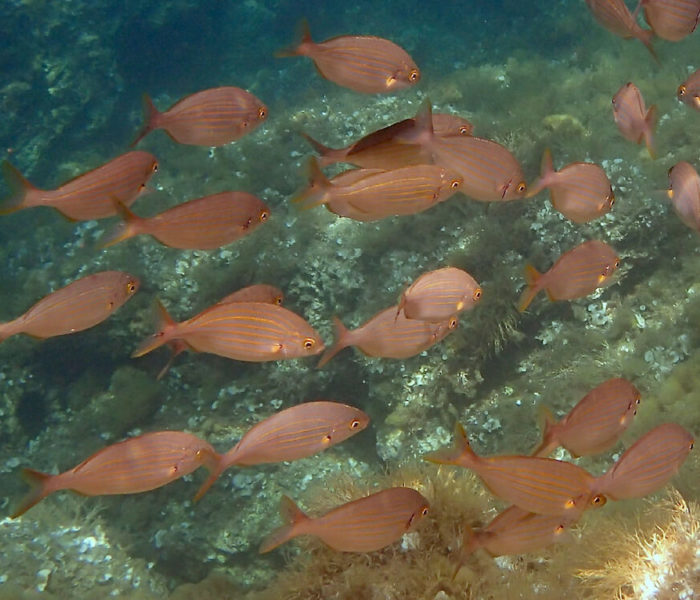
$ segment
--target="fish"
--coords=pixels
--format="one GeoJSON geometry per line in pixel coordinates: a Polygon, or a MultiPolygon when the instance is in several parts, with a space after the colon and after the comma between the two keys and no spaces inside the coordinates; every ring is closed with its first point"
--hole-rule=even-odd
{"type": "Polygon", "coordinates": [[[687,162],[682,161],[670,168],[668,173],[669,181],[669,186],[667,194],[672,203],[675,211],[683,223],[696,231],[700,232],[700,178],[694,167],[687,162]]]}
{"type": "Polygon", "coordinates": [[[22,315],[11,321],[0,323],[0,342],[14,335],[22,333],[38,339],[42,339],[75,333],[93,327],[106,319],[134,295],[140,287],[140,280],[129,273],[118,271],[104,271],[78,279],[41,299],[22,315]]]}
{"type": "Polygon", "coordinates": [[[314,148],[319,155],[318,162],[321,167],[340,162],[350,163],[360,168],[389,170],[417,164],[433,164],[431,145],[433,137],[455,137],[471,135],[474,126],[468,121],[458,116],[449,114],[432,114],[430,102],[426,100],[414,118],[403,120],[373,132],[344,148],[329,148],[304,133],[300,133],[314,148]]]}
{"type": "Polygon", "coordinates": [[[656,152],[654,140],[654,130],[658,115],[657,107],[653,105],[647,110],[640,90],[631,81],[620,88],[612,100],[613,114],[615,122],[619,130],[625,138],[637,144],[644,141],[652,159],[656,157],[656,152]]]}
{"type": "Polygon", "coordinates": [[[59,490],[70,490],[86,496],[131,494],[153,490],[191,473],[201,466],[210,467],[214,465],[211,461],[215,451],[209,443],[189,433],[178,431],[157,431],[124,440],[101,449],[73,468],[59,474],[53,475],[25,468],[21,475],[33,487],[10,517],[16,519],[47,496],[59,490]]]}
{"type": "Polygon", "coordinates": [[[688,77],[685,82],[680,85],[677,90],[677,96],[680,101],[697,110],[700,111],[700,69],[698,69],[688,77]]]}
{"type": "Polygon", "coordinates": [[[632,422],[641,400],[641,393],[631,382],[622,378],[611,378],[597,386],[585,395],[564,418],[557,423],[549,410],[544,410],[544,424],[541,442],[533,452],[532,456],[547,456],[560,445],[565,448],[575,457],[594,455],[604,452],[612,447],[632,422]]]}
{"type": "Polygon", "coordinates": [[[236,445],[227,452],[216,457],[216,463],[207,480],[201,487],[194,498],[195,503],[203,496],[224,471],[233,466],[245,466],[292,461],[311,456],[343,441],[365,429],[369,423],[369,417],[361,410],[344,404],[326,401],[315,401],[300,404],[278,412],[260,422],[247,431],[236,445]]]}
{"type": "Polygon", "coordinates": [[[658,58],[652,44],[654,32],[640,27],[636,19],[637,9],[633,15],[623,0],[586,0],[586,4],[597,22],[610,32],[624,39],[630,39],[635,38],[642,42],[651,54],[654,59],[658,62],[658,58]]]}
{"type": "Polygon", "coordinates": [[[639,6],[643,7],[644,16],[646,21],[658,37],[671,41],[679,41],[692,33],[696,28],[700,14],[700,0],[641,0],[639,6]]]}
{"type": "Polygon", "coordinates": [[[71,221],[85,221],[113,216],[118,213],[114,205],[115,199],[127,206],[131,205],[138,196],[148,191],[146,185],[152,175],[158,171],[158,161],[152,154],[140,151],[132,151],[121,155],[97,168],[76,177],[53,190],[43,190],[36,187],[30,182],[12,165],[6,161],[2,165],[3,173],[8,186],[12,192],[11,196],[3,200],[0,210],[0,215],[38,206],[46,206],[56,209],[71,221]]]}
{"type": "Polygon", "coordinates": [[[561,542],[569,538],[566,534],[571,526],[575,522],[561,515],[544,515],[527,512],[516,506],[510,506],[497,515],[486,527],[475,530],[465,524],[459,569],[465,564],[467,558],[480,547],[493,557],[528,553],[538,550],[554,543],[561,542]]]}
{"type": "Polygon", "coordinates": [[[467,440],[466,433],[461,425],[457,423],[454,448],[439,451],[426,455],[424,459],[437,464],[457,465],[474,471],[481,479],[492,494],[528,512],[546,515],[565,515],[573,519],[578,518],[586,508],[603,506],[606,501],[605,495],[593,489],[595,478],[583,468],[571,463],[548,458],[514,455],[484,457],[476,455],[467,440]]]}
{"type": "Polygon", "coordinates": [[[615,202],[615,196],[610,182],[603,168],[596,164],[584,162],[574,162],[555,172],[553,166],[551,152],[546,150],[542,159],[540,178],[533,183],[527,194],[528,198],[537,194],[545,188],[549,189],[552,206],[568,219],[576,223],[587,223],[610,212],[615,202]]]}
{"type": "Polygon", "coordinates": [[[315,536],[332,549],[343,552],[371,552],[379,550],[399,540],[403,535],[416,527],[419,522],[429,514],[429,503],[421,494],[412,488],[402,487],[392,487],[342,505],[331,510],[320,517],[312,518],[303,513],[289,497],[283,495],[280,512],[287,524],[272,532],[263,542],[260,548],[260,553],[266,553],[294,538],[303,535],[315,536]]]}
{"type": "Polygon", "coordinates": [[[145,124],[131,145],[133,147],[152,131],[162,129],[176,142],[181,144],[214,147],[218,147],[239,139],[257,128],[268,117],[268,109],[259,99],[249,92],[238,87],[224,86],[200,91],[187,96],[177,102],[164,112],[159,112],[147,94],[143,95],[143,103],[145,124]]]}
{"type": "Polygon", "coordinates": [[[595,490],[612,500],[618,500],[643,497],[660,489],[678,472],[694,445],[693,436],[680,425],[673,423],[666,423],[657,426],[645,434],[627,449],[607,472],[596,479],[595,490]]]}
{"type": "Polygon", "coordinates": [[[434,137],[431,144],[434,163],[451,170],[463,178],[463,182],[460,191],[467,196],[481,202],[497,202],[514,200],[526,197],[527,185],[520,165],[513,155],[504,147],[496,142],[472,136],[453,136],[451,137],[434,137]]]}
{"type": "Polygon", "coordinates": [[[123,222],[103,238],[101,244],[103,248],[111,246],[138,235],[149,235],[163,244],[172,248],[210,250],[232,243],[251,233],[260,225],[266,222],[270,215],[270,208],[253,194],[240,191],[228,191],[190,200],[173,207],[155,216],[147,218],[139,217],[118,201],[117,207],[123,222]]]}
{"type": "MultiPolygon", "coordinates": [[[[232,302],[261,302],[281,305],[283,301],[284,297],[283,291],[274,286],[265,284],[255,284],[235,291],[218,301],[216,305],[226,304],[232,302]]],[[[168,361],[155,378],[159,381],[166,374],[177,356],[189,349],[188,345],[184,340],[178,339],[171,340],[166,344],[171,351],[171,355],[168,361]]]]}
{"type": "Polygon", "coordinates": [[[158,305],[160,320],[158,331],[144,340],[132,353],[132,357],[140,357],[173,340],[182,340],[189,350],[214,354],[235,360],[250,362],[262,362],[311,356],[324,351],[324,344],[317,332],[301,317],[290,310],[276,304],[260,302],[229,302],[211,306],[188,320],[179,323],[174,322],[162,305],[158,305]]]}
{"type": "Polygon", "coordinates": [[[368,356],[401,359],[415,356],[443,339],[457,327],[458,319],[454,316],[440,323],[432,323],[407,318],[402,314],[397,314],[398,306],[394,306],[381,311],[355,330],[349,331],[337,317],[333,318],[336,335],[335,344],[325,352],[318,364],[318,368],[324,367],[338,352],[347,347],[355,346],[368,356]]]}
{"type": "Polygon", "coordinates": [[[357,92],[368,94],[389,93],[412,87],[420,80],[421,74],[414,61],[405,50],[390,40],[374,36],[343,35],[318,43],[312,41],[307,21],[303,21],[301,40],[297,45],[277,53],[277,57],[305,56],[313,60],[321,76],[332,82],[357,92]]]}
{"type": "Polygon", "coordinates": [[[435,323],[443,322],[462,311],[471,309],[481,300],[482,290],[476,280],[466,271],[453,267],[446,267],[425,273],[413,282],[402,295],[398,307],[398,313],[403,312],[406,318],[435,323]]]}
{"type": "Polygon", "coordinates": [[[323,204],[327,205],[332,204],[339,215],[352,218],[356,215],[362,217],[356,220],[371,221],[393,216],[417,214],[450,197],[459,190],[462,183],[462,178],[447,169],[434,165],[414,165],[388,171],[380,171],[372,170],[368,173],[352,173],[352,179],[327,179],[320,169],[316,160],[312,158],[309,164],[309,185],[293,202],[303,202],[302,207],[308,209],[323,204]]]}
{"type": "Polygon", "coordinates": [[[284,298],[282,290],[274,286],[266,284],[254,284],[235,291],[219,300],[217,304],[223,304],[233,302],[262,302],[282,305],[284,298]]]}
{"type": "Polygon", "coordinates": [[[543,289],[547,292],[550,301],[569,300],[584,297],[590,294],[600,287],[607,284],[614,273],[619,266],[620,260],[614,249],[604,242],[597,240],[592,240],[583,243],[564,253],[546,273],[539,273],[532,265],[525,265],[525,277],[527,285],[520,299],[519,312],[525,311],[539,291],[543,289]]]}

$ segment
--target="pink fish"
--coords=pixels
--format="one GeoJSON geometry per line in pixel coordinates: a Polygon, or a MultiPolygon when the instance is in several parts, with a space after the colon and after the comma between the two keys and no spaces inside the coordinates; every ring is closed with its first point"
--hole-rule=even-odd
{"type": "Polygon", "coordinates": [[[592,455],[601,453],[612,447],[632,422],[641,398],[640,391],[626,379],[614,378],[602,383],[585,395],[561,421],[555,422],[551,413],[546,411],[541,444],[532,452],[533,456],[547,456],[558,446],[564,447],[575,457],[592,455]]]}
{"type": "Polygon", "coordinates": [[[437,323],[443,322],[462,311],[471,309],[479,302],[482,296],[482,290],[476,281],[469,273],[454,267],[447,267],[425,273],[415,280],[402,295],[398,308],[399,314],[402,310],[406,318],[437,323]]]}
{"type": "Polygon", "coordinates": [[[688,162],[682,161],[672,167],[669,171],[669,187],[667,193],[679,218],[689,227],[700,233],[700,178],[696,170],[688,162]]]}
{"type": "Polygon", "coordinates": [[[654,142],[654,130],[657,119],[657,109],[654,104],[647,110],[640,91],[631,81],[620,88],[612,100],[613,113],[615,122],[623,137],[637,144],[644,141],[651,157],[655,159],[656,153],[654,142]]]}
{"type": "Polygon", "coordinates": [[[365,429],[369,422],[369,418],[363,411],[347,405],[328,401],[315,401],[297,405],[276,413],[252,427],[231,450],[221,455],[216,455],[214,467],[208,479],[197,492],[194,501],[198,501],[225,470],[233,466],[248,466],[260,464],[292,461],[311,456],[343,441],[365,429]]]}
{"type": "Polygon", "coordinates": [[[282,496],[281,513],[288,524],[271,533],[261,545],[260,552],[265,553],[292,539],[301,535],[309,535],[317,537],[332,549],[344,552],[372,552],[383,548],[397,541],[407,532],[414,528],[429,512],[429,503],[420,493],[410,488],[402,487],[393,487],[367,496],[340,506],[319,517],[311,518],[304,513],[288,497],[282,496]]]}
{"type": "Polygon", "coordinates": [[[313,60],[319,73],[330,81],[358,92],[370,94],[381,93],[388,93],[411,87],[420,80],[420,71],[406,51],[396,44],[386,39],[373,36],[355,36],[347,35],[335,37],[320,43],[313,42],[307,24],[304,20],[301,41],[295,47],[278,53],[279,57],[290,56],[306,56],[313,60]]]}
{"type": "Polygon", "coordinates": [[[547,458],[512,455],[485,457],[476,455],[469,444],[464,429],[457,423],[454,447],[426,455],[425,459],[433,463],[455,465],[472,470],[480,477],[488,489],[495,495],[525,511],[539,514],[565,516],[575,521],[587,508],[601,506],[606,502],[605,496],[594,489],[595,478],[580,467],[571,463],[547,458]]]}
{"type": "Polygon", "coordinates": [[[75,333],[92,327],[102,322],[134,295],[140,286],[139,280],[128,273],[117,271],[105,271],[81,278],[50,294],[39,301],[21,316],[11,321],[0,324],[0,342],[11,336],[21,333],[40,339],[75,333]]]}
{"type": "Polygon", "coordinates": [[[3,163],[3,173],[13,193],[11,197],[3,201],[0,214],[6,214],[22,209],[40,206],[47,206],[57,210],[70,220],[80,221],[97,219],[117,215],[114,199],[127,206],[131,205],[139,195],[146,191],[146,184],[150,178],[158,169],[158,162],[152,154],[140,151],[133,151],[124,154],[91,171],[82,174],[53,190],[43,190],[36,187],[26,179],[8,162],[3,163]]]}
{"type": "Polygon", "coordinates": [[[415,356],[442,340],[457,327],[458,321],[456,316],[440,323],[431,323],[407,318],[402,314],[397,314],[397,305],[380,312],[355,330],[349,331],[336,316],[334,322],[336,333],[336,340],[334,345],[326,351],[317,366],[322,367],[344,348],[351,346],[355,346],[368,356],[399,359],[415,356]]]}
{"type": "Polygon", "coordinates": [[[640,498],[652,493],[663,487],[678,471],[686,459],[694,444],[693,436],[681,426],[674,423],[666,423],[656,427],[640,438],[622,454],[616,463],[603,475],[597,478],[595,488],[598,493],[603,494],[613,500],[632,498],[640,498]]]}
{"type": "Polygon", "coordinates": [[[191,434],[178,431],[160,431],[144,434],[103,448],[72,469],[56,475],[52,475],[24,468],[23,476],[33,488],[10,517],[17,518],[48,495],[60,490],[71,490],[86,496],[128,494],[144,492],[163,486],[194,471],[202,465],[212,467],[211,459],[215,453],[211,445],[191,434]]]}
{"type": "Polygon", "coordinates": [[[590,163],[580,162],[571,163],[558,171],[554,170],[550,151],[546,150],[542,159],[541,176],[531,187],[526,197],[534,196],[544,189],[548,187],[553,207],[568,219],[576,223],[587,223],[609,212],[614,205],[615,197],[609,180],[604,170],[598,165],[590,163]]]}
{"type": "Polygon", "coordinates": [[[639,6],[643,7],[645,19],[658,37],[671,41],[679,41],[692,33],[696,28],[700,11],[700,0],[640,0],[639,6]]]}
{"type": "Polygon", "coordinates": [[[221,146],[238,139],[251,132],[267,118],[268,112],[267,107],[252,94],[238,87],[225,86],[204,90],[187,96],[176,103],[163,113],[159,112],[148,95],[144,95],[145,125],[132,144],[132,147],[152,131],[163,128],[174,141],[183,144],[205,146],[221,146]]]}
{"type": "Polygon", "coordinates": [[[139,235],[149,235],[165,245],[173,248],[211,250],[231,243],[251,233],[269,219],[270,209],[259,198],[246,192],[223,192],[187,201],[171,208],[155,216],[146,218],[137,216],[121,203],[116,204],[124,222],[102,240],[102,246],[107,247],[139,235]]]}
{"type": "Polygon", "coordinates": [[[677,94],[678,99],[696,110],[700,110],[700,69],[698,69],[687,78],[685,82],[678,87],[677,94]]]}
{"type": "Polygon", "coordinates": [[[493,141],[470,136],[453,136],[451,137],[434,137],[431,144],[434,162],[458,174],[463,180],[460,191],[471,198],[483,202],[498,202],[514,200],[526,197],[527,185],[520,165],[513,155],[503,146],[493,141]]]}
{"type": "Polygon", "coordinates": [[[548,271],[543,274],[530,265],[526,265],[525,275],[527,286],[522,295],[518,309],[523,313],[537,294],[544,289],[551,301],[568,300],[579,298],[589,295],[598,288],[606,284],[619,266],[619,258],[614,250],[604,242],[595,240],[585,242],[563,254],[548,271]]]}
{"type": "Polygon", "coordinates": [[[651,42],[653,36],[653,32],[642,28],[638,25],[636,18],[637,10],[633,15],[629,10],[624,0],[586,0],[587,5],[597,22],[614,34],[626,39],[636,38],[642,42],[656,60],[658,60],[651,42]]]}
{"type": "Polygon", "coordinates": [[[301,316],[279,305],[260,302],[231,302],[215,305],[187,320],[179,323],[174,322],[161,305],[159,331],[149,337],[132,353],[132,357],[142,356],[174,340],[182,340],[190,350],[215,354],[235,360],[251,362],[263,362],[312,356],[324,350],[324,345],[319,335],[301,316]]]}

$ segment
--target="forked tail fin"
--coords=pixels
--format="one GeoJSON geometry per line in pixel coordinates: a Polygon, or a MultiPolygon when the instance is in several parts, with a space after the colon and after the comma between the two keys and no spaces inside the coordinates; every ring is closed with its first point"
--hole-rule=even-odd
{"type": "Polygon", "coordinates": [[[307,44],[313,44],[307,19],[306,18],[302,18],[297,27],[297,31],[296,38],[297,42],[286,48],[276,51],[274,56],[278,58],[298,56],[304,54],[303,50],[303,46],[307,44]]]}
{"type": "Polygon", "coordinates": [[[469,464],[473,463],[477,457],[471,448],[467,438],[465,430],[461,424],[457,423],[455,427],[455,439],[453,447],[440,450],[428,454],[423,457],[427,461],[439,464],[459,465],[469,468],[469,464]]]}
{"type": "Polygon", "coordinates": [[[531,265],[527,263],[524,273],[527,285],[521,296],[518,308],[519,312],[524,312],[532,301],[539,291],[539,287],[538,282],[541,276],[541,274],[531,265]]]}
{"type": "Polygon", "coordinates": [[[177,323],[172,319],[163,305],[159,300],[156,300],[156,307],[158,315],[158,320],[157,331],[146,339],[132,352],[131,357],[134,358],[142,356],[169,342],[172,338],[171,331],[176,327],[177,323]]]}
{"type": "Polygon", "coordinates": [[[299,524],[309,520],[309,517],[302,511],[298,507],[288,496],[282,496],[280,507],[280,512],[286,524],[275,530],[265,538],[260,547],[260,553],[266,553],[295,537],[300,534],[298,533],[299,524]]]}
{"type": "Polygon", "coordinates": [[[333,316],[333,322],[335,329],[335,341],[333,345],[325,351],[316,368],[321,368],[331,360],[336,354],[349,345],[348,341],[349,331],[340,320],[337,316],[333,316]]]}
{"type": "Polygon", "coordinates": [[[542,434],[540,443],[531,454],[531,456],[538,457],[546,457],[558,446],[558,442],[553,439],[552,427],[556,424],[556,420],[550,410],[545,405],[540,405],[538,409],[538,418],[542,434]]]}
{"type": "Polygon", "coordinates": [[[0,203],[0,215],[8,214],[27,207],[26,199],[29,192],[39,190],[24,177],[17,168],[7,161],[2,162],[2,172],[7,185],[10,189],[11,195],[4,199],[0,203]]]}
{"type": "Polygon", "coordinates": [[[54,476],[34,470],[26,468],[22,470],[21,475],[25,482],[31,486],[30,490],[18,507],[9,517],[14,519],[20,516],[39,502],[52,492],[48,491],[47,482],[54,476]]]}
{"type": "Polygon", "coordinates": [[[144,124],[137,136],[135,140],[131,143],[131,147],[135,146],[147,135],[153,130],[158,128],[158,119],[161,113],[156,108],[148,94],[144,94],[142,99],[144,118],[144,124]]]}

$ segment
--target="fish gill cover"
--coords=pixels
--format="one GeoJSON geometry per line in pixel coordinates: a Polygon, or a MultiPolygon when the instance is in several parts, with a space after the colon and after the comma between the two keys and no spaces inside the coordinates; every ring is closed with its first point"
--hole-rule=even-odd
{"type": "MultiPolygon", "coordinates": [[[[102,250],[99,242],[119,223],[119,217],[71,223],[51,208],[27,208],[0,217],[0,322],[14,320],[41,299],[81,277],[107,270],[127,271],[140,279],[140,291],[106,320],[88,331],[41,340],[18,334],[0,343],[0,597],[141,598],[563,598],[650,598],[673,588],[674,598],[698,592],[697,536],[698,462],[693,452],[673,484],[682,496],[612,503],[587,515],[567,542],[521,557],[492,560],[476,553],[455,576],[464,531],[485,527],[503,506],[466,471],[424,464],[421,457],[452,443],[454,422],[463,423],[478,454],[527,454],[539,443],[538,413],[545,404],[559,419],[593,388],[611,377],[626,377],[642,392],[638,415],[620,443],[604,455],[575,461],[596,476],[605,471],[637,439],[660,422],[676,422],[696,436],[700,431],[698,235],[673,214],[666,171],[682,160],[699,167],[700,115],[676,99],[676,88],[698,68],[699,40],[696,32],[676,43],[652,39],[658,62],[641,43],[614,35],[583,1],[421,2],[212,1],[139,2],[10,0],[1,4],[0,93],[0,154],[36,187],[48,191],[123,154],[143,125],[142,96],[147,93],[161,113],[193,93],[222,86],[241,87],[266,104],[265,120],[237,141],[214,148],[177,144],[163,131],[152,132],[137,147],[157,157],[158,167],[133,200],[138,216],[149,217],[191,199],[234,189],[255,194],[270,208],[269,221],[232,243],[214,251],[176,250],[145,235],[102,250]],[[459,193],[419,214],[359,222],[318,208],[302,211],[290,201],[305,187],[312,148],[300,133],[339,149],[378,129],[418,115],[427,100],[435,113],[456,114],[474,124],[473,135],[497,142],[517,160],[528,184],[540,175],[540,157],[550,148],[555,171],[580,160],[602,166],[614,190],[614,207],[588,223],[574,224],[551,206],[550,191],[506,202],[520,182],[505,180],[488,206],[459,193]],[[137,345],[157,330],[156,298],[178,322],[191,318],[241,287],[265,282],[283,290],[283,306],[308,322],[330,348],[335,315],[351,330],[393,304],[418,276],[447,265],[466,270],[483,288],[483,298],[440,343],[406,359],[374,358],[348,348],[317,370],[318,355],[274,362],[240,362],[180,345],[169,369],[158,381],[171,350],[130,358],[137,345]],[[191,498],[206,478],[203,469],[150,493],[87,498],[59,491],[16,520],[9,519],[27,488],[17,474],[23,467],[58,474],[119,440],[159,430],[188,431],[225,453],[255,424],[284,408],[323,397],[365,410],[372,421],[367,430],[323,453],[291,463],[230,468],[196,505],[191,498]],[[393,485],[414,487],[430,501],[431,513],[387,551],[343,556],[314,542],[290,543],[287,553],[258,554],[259,543],[275,528],[280,498],[286,494],[312,516],[393,485]],[[296,25],[306,17],[314,43],[345,34],[385,37],[405,50],[420,70],[420,81],[394,93],[365,95],[321,77],[309,57],[274,57],[300,39],[296,25]],[[566,252],[588,240],[606,241],[620,256],[620,266],[604,285],[582,298],[550,302],[540,293],[522,315],[517,310],[527,263],[543,274],[566,252]],[[656,159],[617,130],[610,100],[630,80],[654,113],[656,159]],[[673,582],[643,569],[661,559],[678,576],[673,582]]],[[[21,180],[11,174],[1,196],[16,198],[21,180]]],[[[480,172],[500,166],[489,155],[480,172]]],[[[572,460],[562,449],[552,456],[572,460]]]]}

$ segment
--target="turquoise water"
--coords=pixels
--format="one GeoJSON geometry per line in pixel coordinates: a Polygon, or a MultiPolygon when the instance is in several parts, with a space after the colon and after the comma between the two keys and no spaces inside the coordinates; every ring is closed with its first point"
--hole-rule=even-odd
{"type": "MultiPolygon", "coordinates": [[[[229,579],[210,585],[212,597],[234,597],[269,586],[286,563],[282,551],[260,558],[257,545],[276,523],[279,497],[284,492],[308,507],[333,505],[344,494],[339,472],[366,486],[450,442],[454,421],[464,422],[479,452],[527,452],[537,441],[537,407],[543,402],[562,415],[591,388],[609,377],[626,376],[643,392],[643,406],[626,444],[661,421],[675,421],[700,434],[697,383],[699,238],[675,217],[664,194],[667,168],[684,159],[699,167],[700,115],[675,100],[675,89],[698,65],[698,34],[675,44],[657,40],[658,65],[638,41],[618,39],[595,23],[583,2],[207,2],[57,2],[9,0],[0,6],[3,40],[0,50],[0,153],[39,187],[51,188],[126,151],[142,123],[140,97],[147,91],[161,110],[194,91],[221,85],[243,86],[269,106],[269,119],[248,137],[218,149],[179,145],[157,131],[138,146],[157,155],[161,169],[151,182],[156,191],[134,204],[138,214],[153,214],[185,200],[229,188],[257,193],[272,209],[271,221],[247,238],[215,252],[177,251],[143,236],[103,251],[96,243],[117,219],[71,224],[51,209],[39,208],[0,217],[0,320],[13,319],[46,294],[85,274],[107,269],[126,269],[141,278],[142,290],[104,324],[79,334],[39,342],[19,335],[0,344],[0,508],[8,515],[26,490],[17,473],[22,466],[59,473],[101,447],[137,433],[167,429],[192,431],[225,452],[252,425],[278,409],[323,397],[359,406],[371,416],[372,425],[355,438],[323,454],[291,464],[229,471],[195,508],[189,500],[204,477],[200,472],[159,490],[134,496],[82,499],[61,491],[18,519],[0,521],[0,591],[39,591],[39,597],[82,598],[135,594],[164,598],[179,585],[200,581],[215,569],[229,579]],[[475,123],[475,134],[501,142],[519,159],[529,182],[536,178],[543,149],[552,149],[555,167],[583,159],[603,165],[618,197],[612,213],[587,225],[572,225],[551,208],[546,196],[487,207],[460,195],[419,215],[363,224],[340,219],[320,208],[302,213],[288,201],[304,183],[303,166],[312,151],[296,132],[303,130],[328,145],[341,146],[387,124],[413,116],[426,97],[438,112],[456,113],[475,123]],[[271,283],[285,290],[285,305],[304,316],[331,344],[333,314],[352,327],[394,303],[406,285],[424,271],[447,265],[465,268],[483,285],[484,299],[441,345],[407,360],[372,359],[347,349],[319,371],[315,359],[257,364],[186,352],[159,383],[154,378],[167,359],[165,350],[131,360],[134,347],[154,329],[151,305],[157,296],[176,319],[186,319],[237,288],[253,283],[271,283]],[[300,18],[307,17],[315,40],[348,33],[381,35],[403,45],[423,71],[417,87],[389,96],[364,96],[322,80],[308,59],[274,57],[275,51],[291,44],[300,18]],[[545,270],[567,249],[587,239],[604,239],[618,251],[623,264],[612,285],[584,299],[554,304],[539,296],[524,316],[516,311],[526,261],[545,270]],[[638,84],[648,104],[658,105],[657,160],[619,134],[613,122],[609,99],[628,79],[638,84]]],[[[520,597],[597,596],[565,570],[558,590],[530,581],[520,597]]],[[[692,455],[677,485],[689,502],[697,500],[697,468],[692,455]]],[[[420,598],[480,598],[488,593],[445,585],[420,598]]],[[[411,597],[390,592],[397,571],[387,570],[385,592],[362,592],[367,599],[411,597]]],[[[595,473],[604,471],[621,449],[580,463],[595,473]]],[[[647,505],[640,502],[608,515],[632,515],[647,505]]],[[[321,591],[288,597],[337,597],[321,591]]],[[[437,470],[426,466],[418,479],[428,480],[437,470]]],[[[484,496],[481,509],[497,505],[484,496]]],[[[343,580],[341,566],[329,580],[343,580]]]]}

